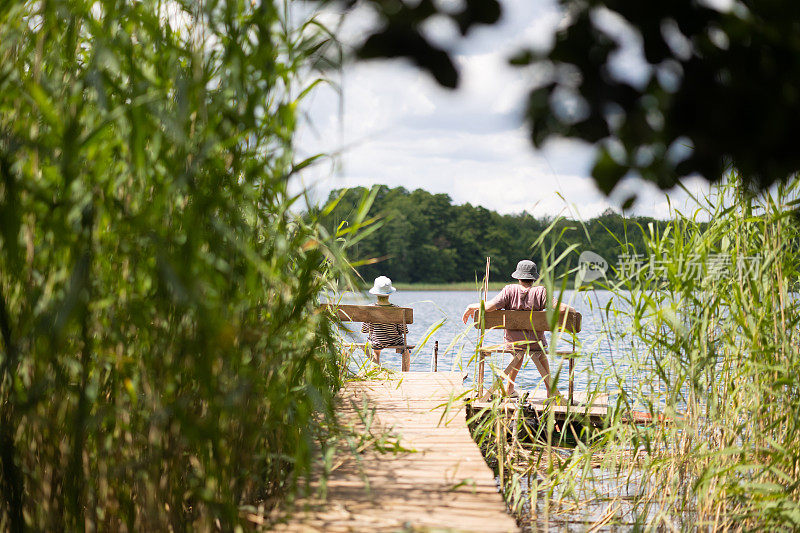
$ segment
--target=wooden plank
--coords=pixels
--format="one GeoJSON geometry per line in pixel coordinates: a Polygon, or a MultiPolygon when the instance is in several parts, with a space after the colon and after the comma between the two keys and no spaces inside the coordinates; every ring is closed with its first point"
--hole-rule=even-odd
{"type": "MultiPolygon", "coordinates": [[[[547,407],[540,404],[529,404],[540,415],[548,411],[552,411],[557,417],[563,418],[569,415],[575,417],[589,416],[593,418],[606,418],[608,415],[607,407],[600,407],[577,405],[579,406],[551,406],[547,407]]],[[[510,401],[501,407],[509,412],[515,412],[521,407],[516,402],[510,401]]],[[[489,408],[492,404],[489,402],[472,402],[472,407],[477,410],[489,408]]]]}
{"type": "Polygon", "coordinates": [[[338,318],[343,321],[379,323],[386,324],[413,324],[413,308],[361,305],[351,305],[343,304],[339,305],[325,304],[324,307],[337,315],[338,318]]]}
{"type": "MultiPolygon", "coordinates": [[[[484,323],[486,329],[504,329],[521,330],[552,331],[545,311],[530,311],[499,310],[485,312],[484,323]]],[[[565,313],[560,311],[557,326],[558,330],[576,333],[581,332],[582,315],[573,309],[565,313]]],[[[474,327],[479,329],[481,327],[478,309],[473,316],[474,327]]]]}
{"type": "MultiPolygon", "coordinates": [[[[606,393],[596,393],[589,395],[588,393],[581,391],[576,391],[573,396],[573,405],[584,405],[591,404],[592,407],[598,407],[607,408],[608,406],[609,395],[606,393]]],[[[533,404],[543,404],[547,398],[545,391],[538,394],[528,396],[529,402],[533,404]]]]}
{"type": "MultiPolygon", "coordinates": [[[[609,394],[588,394],[584,392],[575,392],[575,403],[571,406],[545,406],[546,394],[540,391],[533,391],[528,397],[528,405],[534,409],[538,415],[543,415],[548,409],[552,411],[556,420],[564,420],[568,418],[574,420],[588,419],[594,423],[604,423],[611,415],[609,408],[609,394]]],[[[660,414],[654,416],[650,413],[639,411],[631,411],[622,415],[620,419],[623,423],[642,425],[669,424],[675,423],[673,418],[660,414]]],[[[505,399],[500,406],[508,416],[516,416],[516,412],[520,409],[520,402],[516,399],[505,399]]],[[[485,401],[473,401],[469,404],[471,416],[483,409],[490,409],[493,403],[485,401]]]]}
{"type": "MultiPolygon", "coordinates": [[[[638,425],[670,424],[674,424],[674,419],[663,414],[659,414],[654,417],[653,415],[647,412],[639,411],[632,411],[621,418],[622,421],[628,423],[638,425]]],[[[680,420],[682,417],[676,417],[680,420]]]]}
{"type": "MultiPolygon", "coordinates": [[[[284,523],[276,525],[275,531],[460,531],[503,532],[519,530],[504,504],[492,474],[466,427],[466,411],[459,401],[446,414],[444,404],[463,392],[463,373],[421,373],[413,372],[389,380],[352,382],[346,384],[340,396],[344,403],[338,414],[349,425],[360,429],[363,420],[358,414],[363,402],[374,411],[371,430],[373,434],[388,430],[398,438],[401,446],[411,448],[414,452],[384,453],[368,449],[356,456],[343,451],[332,462],[337,465],[325,482],[327,497],[324,501],[310,497],[298,502],[297,511],[284,523]]],[[[320,479],[313,479],[311,485],[312,489],[321,487],[320,479]]]]}

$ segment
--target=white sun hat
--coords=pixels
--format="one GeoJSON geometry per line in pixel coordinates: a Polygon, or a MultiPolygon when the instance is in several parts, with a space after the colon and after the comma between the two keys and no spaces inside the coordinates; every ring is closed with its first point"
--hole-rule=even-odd
{"type": "Polygon", "coordinates": [[[391,279],[385,276],[378,276],[374,281],[374,286],[368,292],[374,295],[388,295],[394,293],[396,290],[392,285],[391,279]]]}

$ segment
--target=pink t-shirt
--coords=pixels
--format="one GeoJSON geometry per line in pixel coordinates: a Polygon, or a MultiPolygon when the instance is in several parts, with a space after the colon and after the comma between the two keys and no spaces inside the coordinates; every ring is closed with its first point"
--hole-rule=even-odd
{"type": "MultiPolygon", "coordinates": [[[[487,306],[495,306],[499,309],[537,311],[545,309],[547,300],[546,288],[542,286],[525,287],[520,284],[511,284],[505,286],[500,293],[487,303],[487,306]]],[[[536,330],[532,333],[524,330],[504,330],[504,342],[509,343],[515,343],[513,348],[524,351],[527,347],[519,342],[531,342],[530,351],[545,351],[547,346],[544,333],[536,330]]],[[[557,306],[557,301],[553,300],[553,308],[557,306]]]]}

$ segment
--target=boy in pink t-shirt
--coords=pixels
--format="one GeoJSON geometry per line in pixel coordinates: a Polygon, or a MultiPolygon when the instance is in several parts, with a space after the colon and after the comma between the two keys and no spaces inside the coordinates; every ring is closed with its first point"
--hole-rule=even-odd
{"type": "MultiPolygon", "coordinates": [[[[532,285],[538,277],[538,271],[534,261],[524,260],[519,262],[515,271],[510,275],[520,283],[506,285],[500,293],[485,304],[486,311],[505,309],[512,310],[530,310],[537,311],[544,310],[547,304],[547,295],[545,287],[532,285]]],[[[514,357],[504,372],[509,380],[506,392],[509,396],[513,395],[515,379],[521,367],[525,353],[529,353],[544,381],[549,396],[557,395],[558,391],[552,388],[549,376],[550,372],[549,363],[546,354],[547,347],[544,332],[517,330],[504,330],[504,341],[508,350],[514,352],[514,357]]],[[[462,319],[465,324],[481,304],[471,304],[466,308],[462,319]]],[[[570,311],[570,307],[562,303],[560,307],[560,311],[570,311]]],[[[554,297],[551,304],[554,309],[559,304],[554,297]]]]}

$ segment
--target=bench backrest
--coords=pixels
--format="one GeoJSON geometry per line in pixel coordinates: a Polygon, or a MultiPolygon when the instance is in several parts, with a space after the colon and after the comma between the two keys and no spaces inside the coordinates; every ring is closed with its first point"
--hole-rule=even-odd
{"type": "Polygon", "coordinates": [[[386,324],[404,324],[408,325],[413,323],[413,308],[381,306],[361,305],[340,305],[326,304],[326,306],[331,312],[335,312],[339,319],[343,321],[358,322],[364,322],[386,324]]]}
{"type": "MultiPolygon", "coordinates": [[[[498,310],[485,312],[484,324],[485,328],[520,330],[552,331],[545,311],[498,310]]],[[[578,311],[571,310],[565,313],[560,311],[556,330],[574,333],[579,333],[581,329],[582,316],[578,311]]],[[[473,316],[475,329],[481,327],[478,309],[473,316]]]]}

